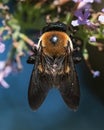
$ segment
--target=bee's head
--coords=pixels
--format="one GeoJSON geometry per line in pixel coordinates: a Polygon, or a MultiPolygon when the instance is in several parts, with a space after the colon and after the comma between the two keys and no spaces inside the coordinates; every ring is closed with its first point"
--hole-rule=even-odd
{"type": "MultiPolygon", "coordinates": [[[[53,31],[58,31],[67,32],[67,25],[61,22],[52,22],[54,23],[50,23],[43,28],[42,30],[42,34],[46,32],[53,31]]],[[[57,38],[53,37],[53,41],[57,38]]]]}

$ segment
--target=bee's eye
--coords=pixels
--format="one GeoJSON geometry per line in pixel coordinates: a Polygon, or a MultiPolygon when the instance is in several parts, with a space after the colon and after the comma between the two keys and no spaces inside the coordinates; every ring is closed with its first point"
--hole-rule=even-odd
{"type": "Polygon", "coordinates": [[[56,44],[58,40],[58,37],[56,36],[52,36],[50,39],[50,41],[54,44],[56,44]]]}

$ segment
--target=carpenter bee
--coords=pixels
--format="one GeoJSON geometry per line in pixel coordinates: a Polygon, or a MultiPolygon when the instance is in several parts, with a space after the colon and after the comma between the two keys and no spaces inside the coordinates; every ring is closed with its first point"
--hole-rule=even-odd
{"type": "Polygon", "coordinates": [[[67,25],[63,23],[59,22],[53,22],[55,23],[50,23],[47,25],[42,29],[42,33],[39,40],[37,49],[35,46],[33,49],[34,54],[28,58],[27,62],[31,64],[34,64],[34,66],[30,80],[30,82],[28,92],[28,99],[30,107],[34,110],[38,109],[43,102],[48,92],[52,87],[56,87],[60,92],[64,101],[71,109],[75,110],[78,108],[80,99],[80,93],[79,84],[76,71],[73,63],[79,60],[78,58],[73,58],[73,54],[74,50],[73,46],[72,41],[67,32],[67,25]]]}

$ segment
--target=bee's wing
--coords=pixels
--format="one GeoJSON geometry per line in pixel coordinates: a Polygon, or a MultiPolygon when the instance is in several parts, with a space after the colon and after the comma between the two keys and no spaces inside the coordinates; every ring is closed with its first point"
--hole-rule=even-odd
{"type": "Polygon", "coordinates": [[[28,92],[28,99],[30,107],[34,110],[38,109],[43,102],[45,98],[46,97],[51,85],[50,84],[50,77],[47,75],[43,73],[42,73],[38,70],[36,66],[34,66],[34,69],[33,69],[30,81],[28,92]]]}
{"type": "Polygon", "coordinates": [[[74,110],[75,110],[77,109],[79,105],[80,95],[79,84],[76,71],[75,70],[74,64],[71,56],[69,63],[70,70],[68,74],[63,75],[62,79],[61,77],[60,85],[59,89],[63,98],[63,99],[68,106],[74,110]]]}

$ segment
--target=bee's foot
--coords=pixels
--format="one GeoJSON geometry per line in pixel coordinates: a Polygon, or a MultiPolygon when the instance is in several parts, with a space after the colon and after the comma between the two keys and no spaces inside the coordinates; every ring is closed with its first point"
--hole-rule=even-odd
{"type": "Polygon", "coordinates": [[[29,56],[27,60],[27,63],[32,64],[36,63],[35,62],[35,58],[34,54],[30,56],[29,56]]]}
{"type": "Polygon", "coordinates": [[[73,52],[79,52],[80,51],[80,47],[75,47],[77,48],[74,48],[73,52]]]}
{"type": "Polygon", "coordinates": [[[35,56],[37,54],[37,50],[36,46],[34,46],[30,49],[34,52],[35,56]]]}
{"type": "Polygon", "coordinates": [[[75,64],[79,63],[80,62],[82,58],[80,57],[73,57],[73,60],[75,64]]]}

